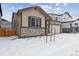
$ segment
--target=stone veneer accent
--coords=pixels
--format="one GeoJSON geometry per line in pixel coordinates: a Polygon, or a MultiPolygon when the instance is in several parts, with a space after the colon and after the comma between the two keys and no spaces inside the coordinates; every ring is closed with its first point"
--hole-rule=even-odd
{"type": "Polygon", "coordinates": [[[37,29],[25,28],[21,28],[21,37],[25,37],[32,36],[40,36],[45,35],[45,29],[37,29]]]}

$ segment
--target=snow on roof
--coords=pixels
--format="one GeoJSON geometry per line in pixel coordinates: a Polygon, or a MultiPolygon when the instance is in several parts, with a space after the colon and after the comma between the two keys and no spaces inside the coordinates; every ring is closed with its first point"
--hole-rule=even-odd
{"type": "Polygon", "coordinates": [[[54,15],[61,16],[65,14],[68,14],[71,19],[73,19],[71,15],[70,16],[69,12],[64,12],[63,14],[59,14],[47,13],[50,15],[54,15]]]}
{"type": "Polygon", "coordinates": [[[4,21],[10,23],[10,22],[4,19],[1,19],[0,21],[4,21]]]}
{"type": "Polygon", "coordinates": [[[61,21],[63,22],[61,23],[72,22],[79,20],[79,18],[70,20],[65,21],[61,21]]]}
{"type": "Polygon", "coordinates": [[[65,12],[62,14],[58,14],[48,13],[50,17],[53,17],[53,15],[59,16],[63,16],[64,14],[68,14],[68,16],[72,19],[66,20],[61,20],[63,21],[59,20],[59,21],[64,22],[68,22],[69,20],[69,22],[74,20],[70,14],[68,13],[70,12],[65,12]]]}

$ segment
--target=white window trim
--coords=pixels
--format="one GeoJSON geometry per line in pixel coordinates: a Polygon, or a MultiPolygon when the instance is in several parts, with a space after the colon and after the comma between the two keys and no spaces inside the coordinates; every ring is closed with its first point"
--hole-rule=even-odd
{"type": "MultiPolygon", "coordinates": [[[[35,26],[32,26],[32,21],[30,21],[30,26],[31,28],[40,28],[41,26],[41,22],[40,24],[41,20],[40,23],[39,20],[38,20],[38,24],[39,24],[38,27],[36,25],[37,25],[36,22],[37,24],[37,19],[38,19],[42,19],[39,17],[33,16],[29,16],[32,18],[30,19],[35,18],[34,20],[35,20],[35,26]]],[[[28,20],[29,20],[29,19],[28,18],[28,20]]]]}

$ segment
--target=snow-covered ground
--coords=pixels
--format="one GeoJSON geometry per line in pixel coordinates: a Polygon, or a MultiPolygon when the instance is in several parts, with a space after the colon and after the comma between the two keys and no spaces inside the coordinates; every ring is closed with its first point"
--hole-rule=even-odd
{"type": "Polygon", "coordinates": [[[42,56],[64,56],[62,55],[67,56],[78,56],[79,54],[79,35],[77,32],[76,34],[70,33],[72,34],[68,33],[70,34],[62,33],[64,34],[57,34],[55,39],[55,43],[53,40],[53,36],[52,35],[52,40],[50,43],[50,36],[47,38],[48,40],[47,44],[46,41],[46,36],[37,37],[25,38],[17,38],[15,37],[17,36],[7,37],[0,37],[0,55],[13,55],[11,56],[17,55],[21,56],[22,55],[27,56],[31,55],[32,56],[38,56],[36,55],[40,56],[44,55],[42,56]],[[13,38],[16,38],[16,39],[13,40],[13,38]]]}

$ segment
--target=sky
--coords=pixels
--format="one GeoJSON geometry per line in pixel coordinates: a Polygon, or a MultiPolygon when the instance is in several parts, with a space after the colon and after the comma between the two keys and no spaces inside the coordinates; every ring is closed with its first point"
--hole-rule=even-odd
{"type": "Polygon", "coordinates": [[[12,14],[13,12],[17,12],[19,8],[20,9],[25,8],[33,6],[39,6],[45,11],[48,13],[59,14],[61,14],[65,12],[69,12],[70,14],[73,18],[74,19],[78,18],[79,16],[79,4],[77,3],[1,3],[2,10],[3,14],[2,18],[7,19],[5,20],[11,21],[12,19],[12,14]]]}

